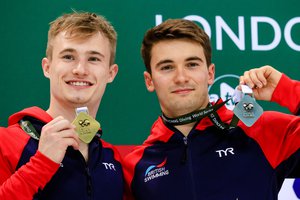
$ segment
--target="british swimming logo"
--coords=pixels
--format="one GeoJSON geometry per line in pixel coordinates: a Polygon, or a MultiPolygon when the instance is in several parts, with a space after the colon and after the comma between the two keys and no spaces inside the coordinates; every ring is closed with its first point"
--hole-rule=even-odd
{"type": "Polygon", "coordinates": [[[286,178],[284,182],[280,191],[278,195],[278,200],[299,200],[300,198],[300,179],[298,178],[294,179],[290,178],[286,178]]]}
{"type": "Polygon", "coordinates": [[[167,170],[165,166],[167,159],[166,157],[161,163],[157,165],[153,165],[149,166],[145,172],[145,176],[144,181],[145,183],[152,180],[156,179],[156,178],[164,176],[169,175],[169,170],[167,170]]]}
{"type": "Polygon", "coordinates": [[[298,199],[300,199],[300,178],[296,178],[298,179],[295,179],[293,186],[294,191],[298,199]]]}

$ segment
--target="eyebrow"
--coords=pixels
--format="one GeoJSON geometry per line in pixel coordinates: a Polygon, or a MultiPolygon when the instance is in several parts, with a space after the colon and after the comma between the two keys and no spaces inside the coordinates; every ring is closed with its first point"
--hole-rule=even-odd
{"type": "Polygon", "coordinates": [[[97,51],[88,51],[87,54],[96,55],[97,55],[104,58],[105,56],[101,53],[97,51]]]}
{"type": "Polygon", "coordinates": [[[75,49],[70,48],[66,48],[68,49],[65,49],[58,53],[61,54],[68,53],[69,52],[70,53],[75,52],[75,49]]]}
{"type": "Polygon", "coordinates": [[[201,58],[197,56],[192,56],[194,57],[190,57],[185,60],[186,61],[199,61],[203,62],[203,58],[202,60],[201,58]]]}
{"type": "MultiPolygon", "coordinates": [[[[59,53],[60,55],[66,53],[72,53],[76,52],[76,50],[72,48],[67,48],[63,50],[59,53]]],[[[86,54],[95,55],[97,55],[104,58],[105,56],[101,53],[100,52],[91,50],[92,51],[87,51],[86,54]]]]}
{"type": "Polygon", "coordinates": [[[166,60],[162,60],[158,62],[155,66],[157,67],[163,64],[174,63],[172,62],[175,62],[170,59],[164,59],[166,60]]]}
{"type": "MultiPolygon", "coordinates": [[[[156,66],[157,67],[163,64],[167,64],[175,62],[174,61],[170,59],[164,59],[166,60],[162,60],[157,63],[156,66]]],[[[202,60],[201,58],[197,56],[193,56],[192,57],[188,57],[188,58],[184,60],[186,61],[198,61],[203,62],[203,58],[202,60]]]]}

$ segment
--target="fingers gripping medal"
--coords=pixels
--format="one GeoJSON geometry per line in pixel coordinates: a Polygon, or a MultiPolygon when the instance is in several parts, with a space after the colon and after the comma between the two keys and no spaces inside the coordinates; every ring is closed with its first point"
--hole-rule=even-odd
{"type": "Polygon", "coordinates": [[[253,96],[253,92],[252,89],[245,85],[241,85],[242,89],[242,92],[244,96],[242,98],[236,105],[233,111],[234,113],[246,126],[251,127],[258,119],[261,115],[262,115],[263,111],[262,107],[257,103],[253,96]]]}
{"type": "Polygon", "coordinates": [[[79,137],[83,142],[88,143],[93,139],[97,132],[100,128],[100,123],[98,122],[88,114],[88,108],[86,107],[82,107],[80,108],[76,108],[76,112],[77,116],[72,123],[73,124],[77,127],[75,129],[79,136],[79,137]]]}

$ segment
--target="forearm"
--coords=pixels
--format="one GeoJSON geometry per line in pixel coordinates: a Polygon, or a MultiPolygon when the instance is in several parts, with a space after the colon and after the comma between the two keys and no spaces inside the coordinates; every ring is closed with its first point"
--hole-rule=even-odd
{"type": "Polygon", "coordinates": [[[59,167],[59,164],[53,162],[39,152],[37,152],[30,160],[27,164],[19,168],[16,172],[11,175],[6,171],[2,167],[3,161],[1,161],[1,169],[0,174],[1,178],[0,197],[1,200],[22,199],[33,199],[33,196],[49,182],[59,167]],[[5,182],[2,177],[9,177],[5,182]]]}
{"type": "Polygon", "coordinates": [[[276,102],[282,106],[287,107],[293,114],[298,115],[300,114],[300,82],[295,80],[290,79],[290,78],[283,74],[272,96],[271,102],[272,101],[276,102]]]}
{"type": "MultiPolygon", "coordinates": [[[[244,124],[240,123],[240,127],[245,131],[245,133],[258,142],[266,157],[269,162],[274,169],[280,165],[283,162],[290,158],[290,156],[299,150],[300,146],[300,126],[299,128],[300,117],[289,114],[282,113],[274,111],[265,111],[261,117],[257,121],[253,126],[249,127],[245,126],[244,124]]],[[[297,156],[297,161],[299,158],[297,156]]]]}

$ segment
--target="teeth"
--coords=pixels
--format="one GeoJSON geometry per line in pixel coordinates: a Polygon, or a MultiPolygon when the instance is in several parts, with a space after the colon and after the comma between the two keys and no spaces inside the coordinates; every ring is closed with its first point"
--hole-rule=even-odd
{"type": "Polygon", "coordinates": [[[90,84],[87,82],[70,82],[71,85],[78,86],[87,86],[90,84]]]}

